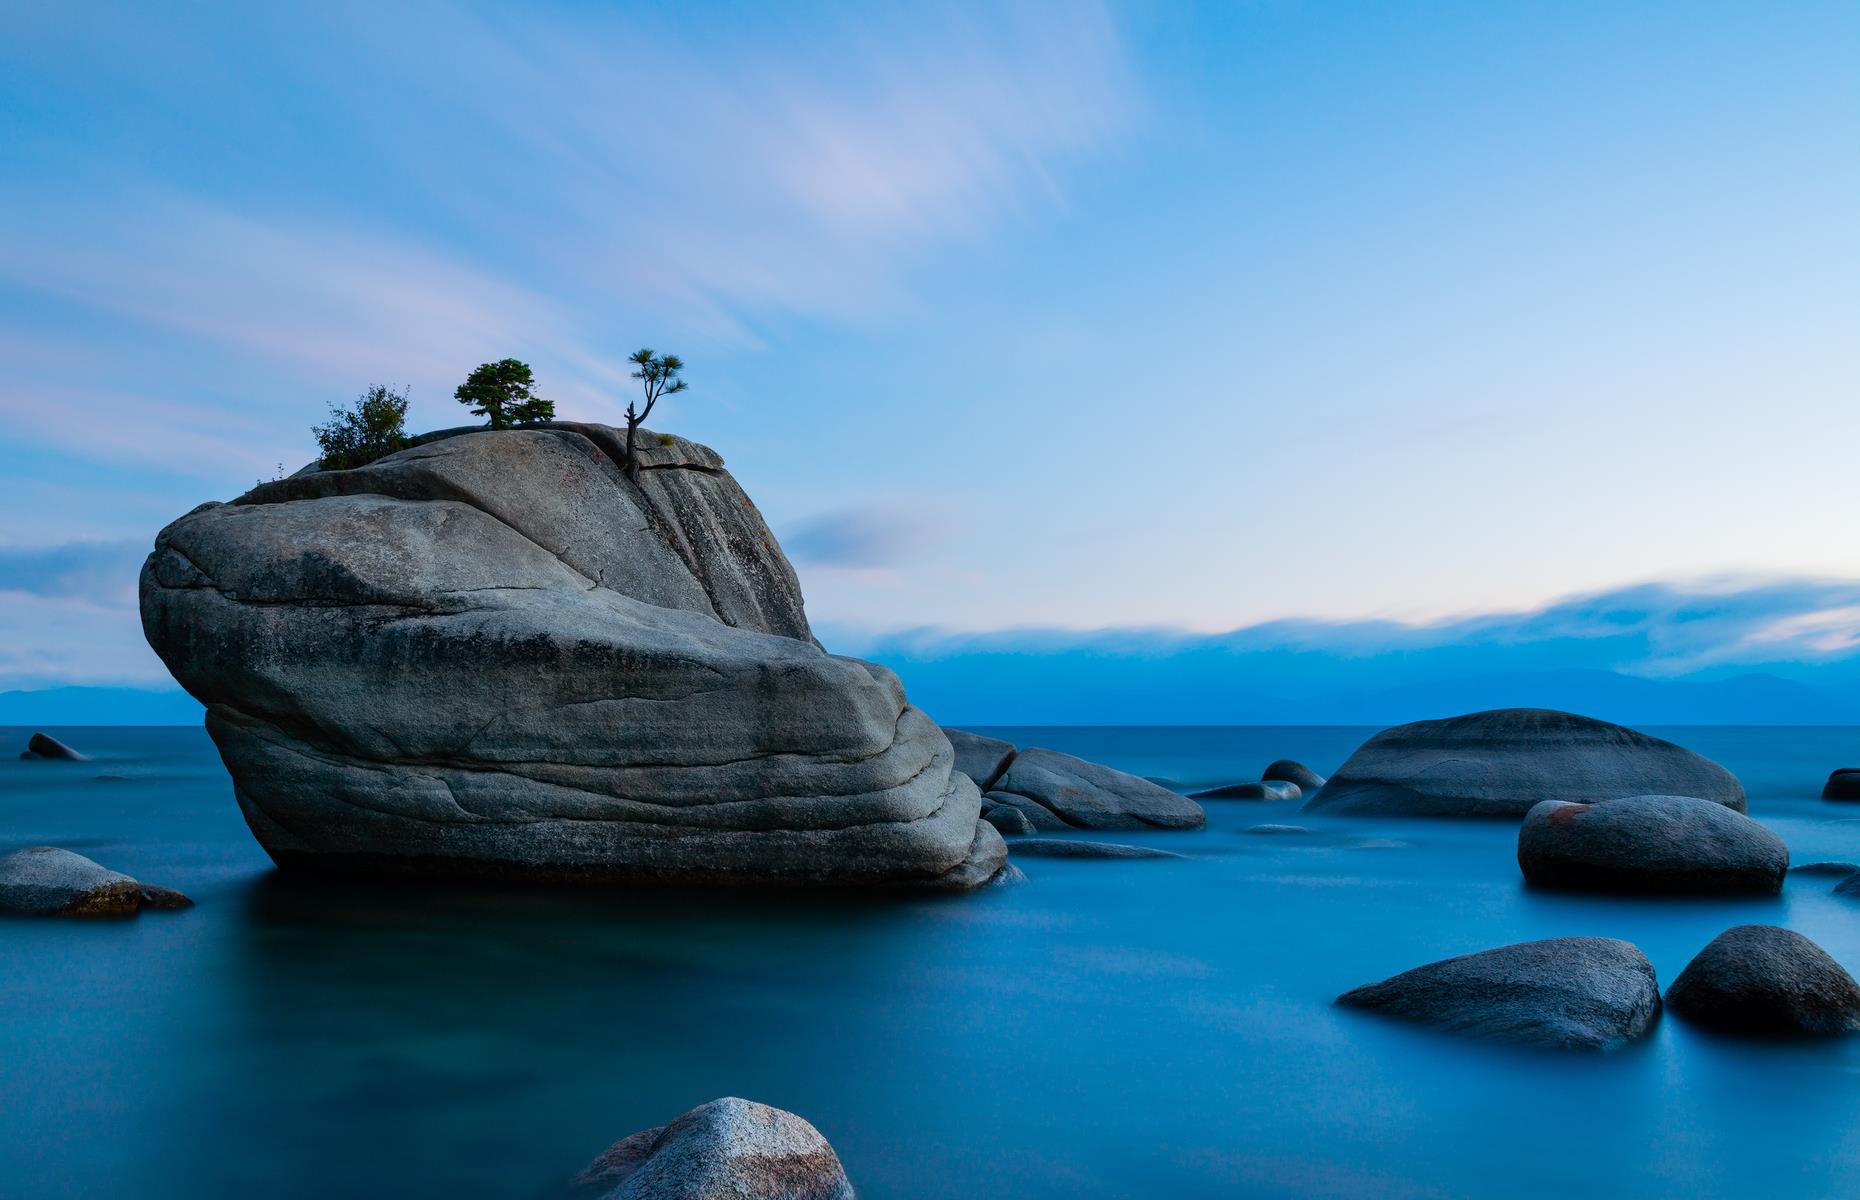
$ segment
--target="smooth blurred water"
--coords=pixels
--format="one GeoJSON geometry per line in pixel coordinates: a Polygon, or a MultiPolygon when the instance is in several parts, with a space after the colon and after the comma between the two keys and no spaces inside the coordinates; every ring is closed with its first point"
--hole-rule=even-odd
{"type": "MultiPolygon", "coordinates": [[[[55,843],[197,899],[196,909],[118,922],[0,919],[0,1196],[540,1197],[614,1139],[716,1096],[738,1094],[801,1112],[833,1141],[863,1197],[1280,1197],[1825,1196],[1850,1193],[1860,1159],[1860,1044],[1724,1041],[1666,1018],[1645,1041],[1610,1057],[1563,1057],[1473,1045],[1330,1005],[1344,989],[1447,955],[1537,937],[1595,933],[1634,940],[1669,983],[1693,953],[1729,924],[1788,924],[1860,969],[1860,906],[1832,897],[1830,879],[1795,877],[1776,901],[1621,900],[1545,895],[1521,887],[1509,823],[1320,819],[1281,803],[1212,802],[1205,833],[1109,835],[1187,852],[1188,861],[1025,860],[1028,884],[962,897],[909,899],[370,886],[280,877],[246,832],[211,744],[197,729],[52,729],[97,759],[86,765],[0,761],[0,850],[55,843]],[[1249,824],[1307,824],[1311,837],[1247,836],[1249,824]]],[[[1860,734],[1850,730],[1701,728],[1656,731],[1721,761],[1746,781],[1754,814],[1787,839],[1797,862],[1860,857],[1860,811],[1815,799],[1831,767],[1860,764],[1860,734]]],[[[995,731],[1194,788],[1251,777],[1280,755],[1331,771],[1369,730],[1314,728],[1071,728],[995,731]]],[[[0,730],[9,757],[30,731],[0,730]]]]}

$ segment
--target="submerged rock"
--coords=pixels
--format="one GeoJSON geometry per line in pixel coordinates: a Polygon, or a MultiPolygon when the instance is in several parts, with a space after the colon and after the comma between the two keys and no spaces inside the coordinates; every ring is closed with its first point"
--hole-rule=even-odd
{"type": "Polygon", "coordinates": [[[818,1130],[798,1115],[766,1105],[732,1097],[711,1101],[680,1116],[664,1126],[640,1131],[610,1146],[573,1181],[577,1191],[609,1200],[853,1200],[854,1193],[835,1151],[818,1130]]]}
{"type": "Polygon", "coordinates": [[[949,740],[955,752],[955,769],[969,776],[983,792],[988,791],[1005,770],[1016,753],[1016,748],[1012,743],[999,739],[945,727],[942,731],[949,740]]]}
{"type": "Polygon", "coordinates": [[[825,653],[812,639],[793,570],[760,515],[711,450],[679,438],[644,436],[637,482],[618,468],[624,434],[602,425],[553,425],[436,437],[352,471],[308,471],[255,489],[232,504],[204,505],[163,530],[142,572],[141,607],[146,636],[181,684],[207,706],[207,721],[254,836],[286,868],[578,881],[975,887],[1006,862],[998,833],[979,819],[980,797],[939,728],[908,702],[896,675],[881,666],[825,653]]]}
{"type": "Polygon", "coordinates": [[[1797,875],[1834,878],[1838,880],[1860,873],[1860,864],[1838,861],[1822,861],[1790,867],[1789,873],[1797,875]]]}
{"type": "Polygon", "coordinates": [[[1719,934],[1686,967],[1667,991],[1666,1001],[1671,1010],[1692,1021],[1726,1031],[1753,1034],[1837,1034],[1860,1030],[1860,987],[1842,966],[1811,940],[1791,930],[1769,925],[1740,925],[1719,934]]]}
{"type": "Polygon", "coordinates": [[[1590,891],[1703,894],[1778,894],[1788,867],[1789,853],[1783,840],[1761,824],[1721,804],[1690,797],[1648,795],[1600,802],[1588,805],[1546,800],[1530,809],[1519,831],[1517,857],[1525,879],[1534,886],[1590,891]]]}
{"type": "Polygon", "coordinates": [[[56,739],[42,732],[35,732],[29,739],[27,750],[21,754],[21,758],[79,762],[89,761],[88,756],[82,754],[56,739]]]}
{"type": "Polygon", "coordinates": [[[1268,823],[1251,826],[1245,832],[1251,835],[1301,835],[1311,833],[1307,827],[1293,825],[1268,823]]]}
{"type": "Polygon", "coordinates": [[[83,856],[55,847],[34,847],[0,858],[0,912],[39,916],[131,916],[146,908],[173,909],[188,907],[193,902],[175,890],[143,884],[129,876],[108,869],[83,856]]]}
{"type": "Polygon", "coordinates": [[[1860,768],[1842,768],[1832,772],[1825,784],[1820,797],[1825,800],[1846,801],[1860,800],[1860,768]]]}
{"type": "Polygon", "coordinates": [[[1035,748],[1019,751],[990,793],[991,797],[1002,794],[1030,799],[1072,828],[1104,830],[1153,828],[1193,829],[1205,826],[1205,813],[1194,801],[1136,776],[1052,750],[1035,748]]]}
{"type": "Polygon", "coordinates": [[[1291,783],[1305,793],[1314,793],[1325,785],[1326,779],[1307,766],[1294,760],[1281,759],[1271,762],[1261,774],[1262,781],[1291,783]]]}
{"type": "Polygon", "coordinates": [[[1193,793],[1189,797],[1196,800],[1219,799],[1262,801],[1293,801],[1301,798],[1301,790],[1298,785],[1279,781],[1258,781],[1237,783],[1193,793]]]}
{"type": "Polygon", "coordinates": [[[1657,1018],[1661,1005],[1654,968],[1631,943],[1611,938],[1567,937],[1510,945],[1432,963],[1345,993],[1337,1002],[1479,1038],[1563,1049],[1609,1050],[1644,1034],[1657,1018]]]}
{"type": "Polygon", "coordinates": [[[1010,854],[1018,856],[1064,858],[1181,859],[1183,855],[1169,851],[1145,846],[1066,839],[1025,838],[1016,840],[1010,847],[1010,854]]]}
{"type": "Polygon", "coordinates": [[[1050,810],[1033,800],[1016,794],[991,791],[984,798],[984,803],[993,806],[989,811],[996,812],[1006,809],[1020,813],[1032,829],[1038,831],[1062,831],[1072,828],[1050,810]]]}
{"type": "Polygon", "coordinates": [[[1503,709],[1393,727],[1366,741],[1308,803],[1306,807],[1350,814],[1473,817],[1522,816],[1538,803],[1551,799],[1590,803],[1640,795],[1694,796],[1743,812],[1747,806],[1743,787],[1727,770],[1689,750],[1625,727],[1573,714],[1539,709],[1503,709]]]}

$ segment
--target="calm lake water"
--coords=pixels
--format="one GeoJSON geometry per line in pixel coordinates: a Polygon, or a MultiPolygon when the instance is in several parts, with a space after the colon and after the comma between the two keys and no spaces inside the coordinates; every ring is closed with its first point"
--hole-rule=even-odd
{"type": "MultiPolygon", "coordinates": [[[[1023,861],[1028,884],[955,898],[721,896],[375,886],[280,877],[244,829],[218,758],[199,729],[52,729],[97,760],[83,765],[12,762],[29,730],[0,730],[0,850],[54,843],[196,898],[196,909],[120,922],[0,921],[0,1196],[542,1197],[614,1139],[720,1095],[744,1095],[802,1113],[831,1139],[863,1197],[1295,1197],[1828,1196],[1851,1193],[1860,1163],[1860,1042],[1777,1044],[1722,1040],[1665,1018],[1648,1039],[1614,1056],[1567,1058],[1470,1044],[1331,1006],[1339,992],[1429,960],[1519,940],[1571,934],[1619,935],[1642,947],[1666,984],[1711,937],[1736,922],[1787,924],[1860,970],[1860,906],[1832,897],[1828,878],[1792,877],[1780,900],[1612,900],[1527,893],[1514,866],[1515,826],[1295,816],[1297,805],[1211,802],[1206,832],[1106,836],[1184,851],[1187,861],[1023,861]],[[1247,836],[1250,824],[1306,824],[1310,837],[1247,836]]],[[[1860,732],[1845,729],[1703,728],[1656,731],[1725,763],[1750,789],[1752,813],[1785,837],[1797,862],[1860,858],[1860,810],[1815,799],[1831,767],[1860,764],[1860,732]]],[[[1280,755],[1332,771],[1371,730],[1328,728],[1068,728],[992,731],[1195,787],[1248,778],[1280,755]]]]}

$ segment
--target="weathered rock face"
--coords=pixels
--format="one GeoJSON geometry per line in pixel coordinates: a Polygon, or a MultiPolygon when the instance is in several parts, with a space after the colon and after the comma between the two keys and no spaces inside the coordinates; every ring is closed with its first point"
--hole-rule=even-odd
{"type": "Polygon", "coordinates": [[[1503,709],[1399,726],[1383,731],[1361,746],[1306,805],[1343,814],[1478,817],[1524,816],[1534,804],[1551,799],[1590,803],[1639,795],[1689,795],[1745,812],[1744,787],[1726,769],[1686,749],[1628,728],[1574,714],[1536,709],[1503,709]]]}
{"type": "MultiPolygon", "coordinates": [[[[1196,829],[1205,826],[1206,815],[1197,803],[1140,777],[1048,749],[1032,748],[1019,751],[989,793],[989,799],[1010,804],[1014,798],[1030,801],[1059,819],[1062,827],[1102,830],[1155,828],[1172,829],[1196,829]]],[[[1015,804],[1028,813],[1036,828],[1049,828],[1023,804],[1015,804]]]]}
{"type": "Polygon", "coordinates": [[[1523,876],[1534,886],[1579,890],[1688,894],[1778,894],[1789,866],[1789,851],[1781,838],[1749,817],[1710,801],[1678,796],[1637,796],[1587,805],[1548,800],[1533,807],[1520,828],[1517,853],[1523,876]]]}
{"type": "Polygon", "coordinates": [[[1788,929],[1766,925],[1743,925],[1727,930],[1712,941],[1686,967],[1667,992],[1666,1000],[1672,1011],[1698,1023],[1731,1032],[1754,1034],[1839,1034],[1860,1030],[1860,987],[1843,967],[1811,940],[1788,929]]]}
{"type": "Polygon", "coordinates": [[[1379,983],[1359,987],[1339,997],[1337,1004],[1362,1008],[1480,1038],[1562,1049],[1610,1050],[1642,1035],[1656,1020],[1662,1008],[1654,968],[1631,943],[1611,938],[1569,937],[1514,944],[1420,966],[1379,983]]]}
{"type": "Polygon", "coordinates": [[[146,908],[175,909],[189,907],[192,901],[177,891],[143,884],[127,875],[106,868],[79,854],[52,847],[34,847],[0,858],[0,912],[37,916],[132,916],[146,908]]]}
{"type": "Polygon", "coordinates": [[[854,1200],[854,1192],[834,1149],[809,1122],[787,1111],[733,1097],[716,1100],[685,1113],[668,1124],[636,1133],[612,1145],[574,1180],[577,1191],[611,1200],[854,1200]]]}
{"type": "Polygon", "coordinates": [[[894,674],[877,665],[825,654],[811,638],[794,573],[755,508],[710,450],[682,440],[645,436],[637,484],[617,468],[621,434],[602,426],[562,426],[444,436],[351,471],[307,472],[256,489],[232,504],[203,506],[164,529],[142,573],[144,632],[179,681],[208,707],[207,719],[253,833],[281,865],[353,870],[613,881],[977,886],[1006,862],[999,834],[978,820],[980,798],[936,725],[908,703],[894,674]]]}
{"type": "Polygon", "coordinates": [[[956,769],[969,776],[982,791],[986,792],[1004,772],[1016,753],[1016,746],[1004,740],[946,727],[942,731],[950,741],[956,756],[956,769]]]}
{"type": "Polygon", "coordinates": [[[1307,794],[1315,792],[1324,786],[1326,779],[1304,764],[1292,760],[1280,760],[1273,761],[1261,774],[1262,781],[1291,783],[1307,794]]]}

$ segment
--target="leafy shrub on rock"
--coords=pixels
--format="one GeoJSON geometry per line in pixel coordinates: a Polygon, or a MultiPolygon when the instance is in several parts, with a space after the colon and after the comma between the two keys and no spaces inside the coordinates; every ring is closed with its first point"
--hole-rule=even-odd
{"type": "Polygon", "coordinates": [[[382,384],[369,388],[349,409],[331,404],[329,423],[312,428],[321,450],[320,466],[327,470],[344,470],[363,466],[410,444],[403,426],[409,398],[403,393],[397,393],[382,384]]]}

